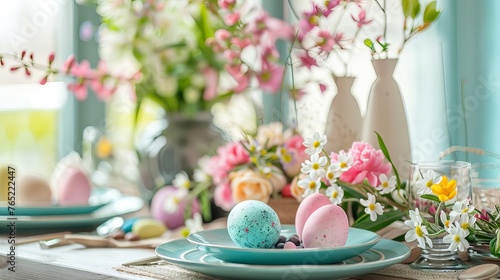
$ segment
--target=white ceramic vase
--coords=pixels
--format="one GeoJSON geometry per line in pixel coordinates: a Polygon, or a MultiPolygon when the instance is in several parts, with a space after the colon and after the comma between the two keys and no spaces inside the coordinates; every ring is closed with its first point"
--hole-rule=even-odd
{"type": "Polygon", "coordinates": [[[351,93],[351,88],[355,78],[353,77],[334,77],[337,88],[337,93],[332,101],[326,123],[325,134],[328,138],[328,142],[325,146],[325,150],[329,152],[332,151],[337,152],[341,150],[347,151],[351,146],[354,141],[360,141],[360,132],[362,123],[362,119],[359,107],[357,101],[351,93]]]}
{"type": "Polygon", "coordinates": [[[375,147],[379,148],[377,137],[375,132],[379,133],[383,139],[389,151],[391,158],[400,174],[408,174],[408,162],[411,162],[411,150],[409,132],[404,101],[399,86],[392,76],[398,60],[396,59],[381,59],[372,61],[377,77],[371,88],[368,100],[367,109],[362,128],[361,139],[369,143],[375,147]]]}

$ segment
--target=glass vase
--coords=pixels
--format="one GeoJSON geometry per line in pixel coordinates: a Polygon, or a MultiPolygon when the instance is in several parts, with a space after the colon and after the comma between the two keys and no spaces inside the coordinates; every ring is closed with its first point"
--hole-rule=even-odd
{"type": "Polygon", "coordinates": [[[170,184],[178,172],[185,171],[191,179],[198,160],[205,155],[212,155],[217,148],[225,142],[222,131],[215,126],[212,121],[212,115],[207,112],[197,113],[194,117],[189,117],[179,113],[170,113],[166,115],[166,119],[161,119],[150,124],[144,130],[142,139],[138,144],[138,150],[140,157],[140,169],[142,182],[146,190],[149,190],[149,195],[151,198],[157,188],[170,184]]]}
{"type": "MultiPolygon", "coordinates": [[[[449,213],[455,201],[461,201],[472,198],[471,168],[471,164],[467,162],[457,161],[442,161],[440,162],[426,162],[411,164],[410,167],[409,190],[409,197],[410,209],[418,209],[423,218],[431,224],[437,224],[441,222],[434,219],[439,216],[439,208],[449,213]],[[443,180],[443,176],[447,177],[449,181],[456,180],[456,195],[444,202],[444,207],[440,208],[439,203],[422,197],[422,195],[433,194],[431,186],[443,180]]],[[[431,239],[433,244],[432,248],[427,247],[422,252],[421,256],[409,266],[416,269],[447,271],[466,269],[469,266],[459,259],[457,250],[453,251],[448,250],[450,243],[443,243],[443,237],[448,233],[444,233],[431,239]]]]}

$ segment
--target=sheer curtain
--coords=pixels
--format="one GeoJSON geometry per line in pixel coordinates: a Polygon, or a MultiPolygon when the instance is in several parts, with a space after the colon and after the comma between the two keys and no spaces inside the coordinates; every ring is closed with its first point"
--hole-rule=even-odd
{"type": "MultiPolygon", "coordinates": [[[[49,175],[62,150],[73,146],[73,134],[71,129],[73,125],[72,102],[66,102],[68,95],[64,82],[54,80],[41,87],[38,82],[42,77],[43,72],[34,72],[28,79],[22,70],[12,73],[7,69],[16,64],[6,59],[6,64],[1,71],[0,80],[0,165],[11,164],[16,165],[21,172],[35,172],[45,176],[49,175]]],[[[34,53],[35,61],[45,65],[50,53],[56,53],[55,65],[62,65],[63,61],[72,51],[73,41],[72,37],[73,23],[73,2],[66,0],[26,0],[22,1],[6,1],[1,3],[0,20],[0,53],[7,54],[20,54],[22,50],[34,53]]]]}

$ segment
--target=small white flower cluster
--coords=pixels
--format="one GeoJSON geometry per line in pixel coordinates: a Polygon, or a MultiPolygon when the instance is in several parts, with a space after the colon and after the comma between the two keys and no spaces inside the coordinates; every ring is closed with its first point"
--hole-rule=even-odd
{"type": "MultiPolygon", "coordinates": [[[[298,181],[297,185],[301,188],[305,190],[303,196],[305,197],[311,194],[319,192],[322,181],[329,185],[325,192],[333,204],[340,205],[344,196],[344,189],[336,183],[344,172],[348,171],[354,165],[353,156],[349,153],[344,151],[340,151],[336,161],[331,158],[322,150],[327,141],[327,136],[315,132],[311,138],[305,138],[303,144],[308,148],[304,151],[310,155],[310,159],[305,161],[302,165],[301,172],[308,176],[298,181]]],[[[365,213],[369,215],[371,221],[376,221],[378,215],[384,214],[384,206],[380,204],[374,194],[367,192],[366,195],[367,199],[359,199],[359,203],[365,207],[365,213]]],[[[389,179],[385,174],[380,174],[378,178],[381,183],[373,188],[381,195],[392,194],[396,187],[396,177],[392,175],[389,179]]]]}
{"type": "Polygon", "coordinates": [[[306,160],[302,165],[301,172],[308,176],[298,181],[297,185],[305,190],[303,196],[305,197],[314,193],[318,193],[321,186],[321,181],[324,177],[330,185],[326,190],[326,194],[330,199],[332,203],[337,205],[341,203],[344,195],[344,191],[340,186],[336,184],[337,180],[343,172],[349,170],[353,163],[352,157],[344,152],[339,153],[338,162],[332,162],[328,164],[330,161],[328,157],[322,154],[324,145],[327,143],[327,139],[326,135],[321,135],[316,131],[311,138],[305,138],[303,143],[306,148],[305,152],[310,155],[310,160],[306,160]]]}
{"type": "MultiPolygon", "coordinates": [[[[470,246],[466,238],[470,233],[469,229],[475,225],[476,219],[473,213],[474,211],[474,206],[470,204],[470,199],[465,199],[465,200],[455,202],[450,213],[448,214],[443,210],[440,211],[439,219],[441,223],[440,228],[443,233],[447,232],[447,235],[443,237],[443,242],[450,243],[448,250],[451,251],[455,251],[458,247],[459,251],[464,251],[470,246]]],[[[405,241],[410,242],[417,240],[418,246],[424,249],[426,248],[426,244],[432,248],[433,244],[431,238],[440,233],[438,232],[430,235],[426,225],[423,225],[423,218],[420,214],[418,208],[414,211],[410,210],[410,220],[405,221],[404,223],[411,228],[405,235],[405,241]]]]}

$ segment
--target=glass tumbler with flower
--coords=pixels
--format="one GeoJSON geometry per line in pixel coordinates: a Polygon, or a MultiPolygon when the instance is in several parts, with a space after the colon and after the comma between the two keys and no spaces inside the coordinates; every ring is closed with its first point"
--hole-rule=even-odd
{"type": "Polygon", "coordinates": [[[406,241],[417,241],[418,247],[422,248],[422,256],[410,265],[411,267],[419,269],[450,270],[463,269],[468,266],[458,258],[458,251],[466,251],[469,245],[467,238],[475,222],[474,208],[471,204],[472,199],[471,164],[467,162],[455,161],[443,161],[439,162],[427,162],[412,164],[410,168],[409,189],[409,196],[410,208],[409,219],[405,223],[410,229],[405,236],[406,241]]]}

